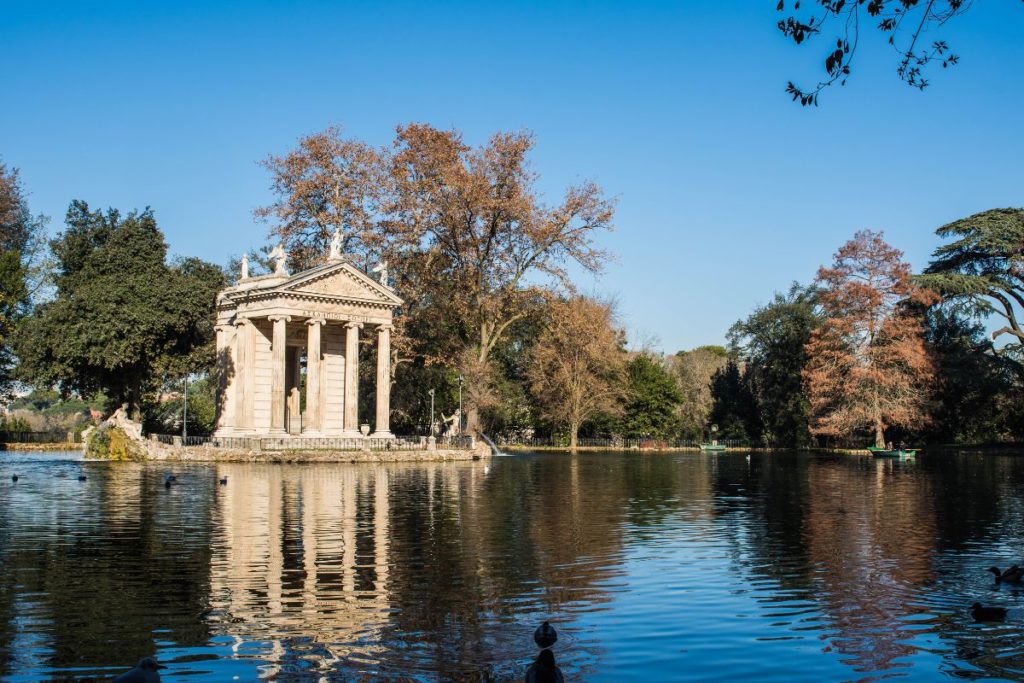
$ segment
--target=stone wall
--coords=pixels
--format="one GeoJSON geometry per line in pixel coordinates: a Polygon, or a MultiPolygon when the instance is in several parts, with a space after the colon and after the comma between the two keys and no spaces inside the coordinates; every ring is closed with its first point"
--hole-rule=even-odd
{"type": "Polygon", "coordinates": [[[301,462],[374,462],[429,462],[475,460],[491,456],[491,451],[485,444],[472,450],[453,450],[411,451],[407,450],[381,451],[358,450],[350,451],[320,450],[287,450],[261,451],[200,446],[169,445],[153,441],[145,441],[146,459],[157,461],[212,462],[296,463],[301,462]]]}

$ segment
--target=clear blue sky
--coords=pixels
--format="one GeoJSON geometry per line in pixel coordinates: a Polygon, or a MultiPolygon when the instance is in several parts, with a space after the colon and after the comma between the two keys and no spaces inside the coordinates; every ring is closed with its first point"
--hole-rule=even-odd
{"type": "Polygon", "coordinates": [[[3,47],[0,157],[20,170],[34,211],[49,214],[58,230],[69,200],[80,197],[94,206],[153,207],[175,253],[221,262],[265,241],[266,226],[253,223],[250,210],[268,200],[268,176],[254,163],[268,154],[285,152],[301,136],[340,123],[349,134],[379,145],[390,140],[395,124],[416,121],[460,129],[473,144],[502,129],[532,129],[538,138],[534,164],[552,201],[567,183],[593,178],[620,201],[615,233],[601,240],[618,258],[600,279],[580,278],[583,289],[616,296],[633,340],[654,337],[666,352],[721,341],[730,324],[794,280],[805,281],[858,228],[882,229],[919,270],[937,243],[932,230],[945,222],[991,207],[1024,205],[1024,40],[1024,6],[1011,0],[981,2],[941,32],[963,59],[960,67],[933,75],[933,87],[920,94],[895,79],[895,57],[876,34],[864,38],[852,81],[825,94],[818,110],[793,106],[783,91],[787,78],[808,84],[818,77],[827,39],[797,49],[778,35],[774,0],[592,3],[178,2],[1,2],[0,43],[3,47]]]}

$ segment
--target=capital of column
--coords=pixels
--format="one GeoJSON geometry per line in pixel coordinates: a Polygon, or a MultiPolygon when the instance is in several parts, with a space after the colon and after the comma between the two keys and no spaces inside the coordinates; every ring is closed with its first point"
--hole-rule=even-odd
{"type": "Polygon", "coordinates": [[[380,324],[376,326],[378,333],[387,332],[393,331],[394,327],[392,324],[380,324]]]}
{"type": "Polygon", "coordinates": [[[351,328],[362,329],[364,325],[360,322],[350,321],[345,324],[345,327],[351,329],[351,328]]]}
{"type": "Polygon", "coordinates": [[[233,324],[237,327],[243,327],[252,323],[251,319],[247,317],[236,317],[233,324]]]}
{"type": "Polygon", "coordinates": [[[266,318],[272,322],[277,322],[282,321],[287,323],[291,321],[291,315],[271,315],[266,318]]]}
{"type": "Polygon", "coordinates": [[[305,324],[309,326],[313,326],[318,325],[322,326],[327,323],[326,319],[321,317],[313,317],[306,320],[305,324]]]}

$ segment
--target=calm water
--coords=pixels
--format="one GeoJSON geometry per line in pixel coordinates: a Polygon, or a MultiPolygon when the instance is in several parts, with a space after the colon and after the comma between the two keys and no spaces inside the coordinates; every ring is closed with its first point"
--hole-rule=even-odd
{"type": "Polygon", "coordinates": [[[917,463],[807,455],[530,455],[463,464],[266,466],[241,464],[178,466],[83,462],[74,455],[0,454],[0,681],[102,680],[154,652],[168,666],[164,680],[512,681],[518,679],[535,651],[530,634],[541,618],[550,618],[562,634],[555,652],[570,681],[820,681],[935,680],[942,677],[1024,680],[1024,590],[994,587],[985,568],[1024,560],[1024,458],[966,454],[922,456],[917,463]],[[964,610],[974,600],[1013,607],[1007,625],[975,625],[964,610]],[[173,470],[180,484],[165,491],[162,477],[173,470]]]}

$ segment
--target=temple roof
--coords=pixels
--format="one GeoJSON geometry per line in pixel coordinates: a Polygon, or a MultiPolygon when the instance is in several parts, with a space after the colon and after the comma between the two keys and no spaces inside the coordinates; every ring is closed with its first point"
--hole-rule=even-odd
{"type": "Polygon", "coordinates": [[[313,299],[366,305],[375,308],[394,308],[405,303],[391,288],[377,281],[357,268],[348,260],[336,260],[290,275],[271,274],[240,280],[237,284],[222,291],[218,297],[218,302],[221,306],[246,301],[285,298],[313,299]]]}

